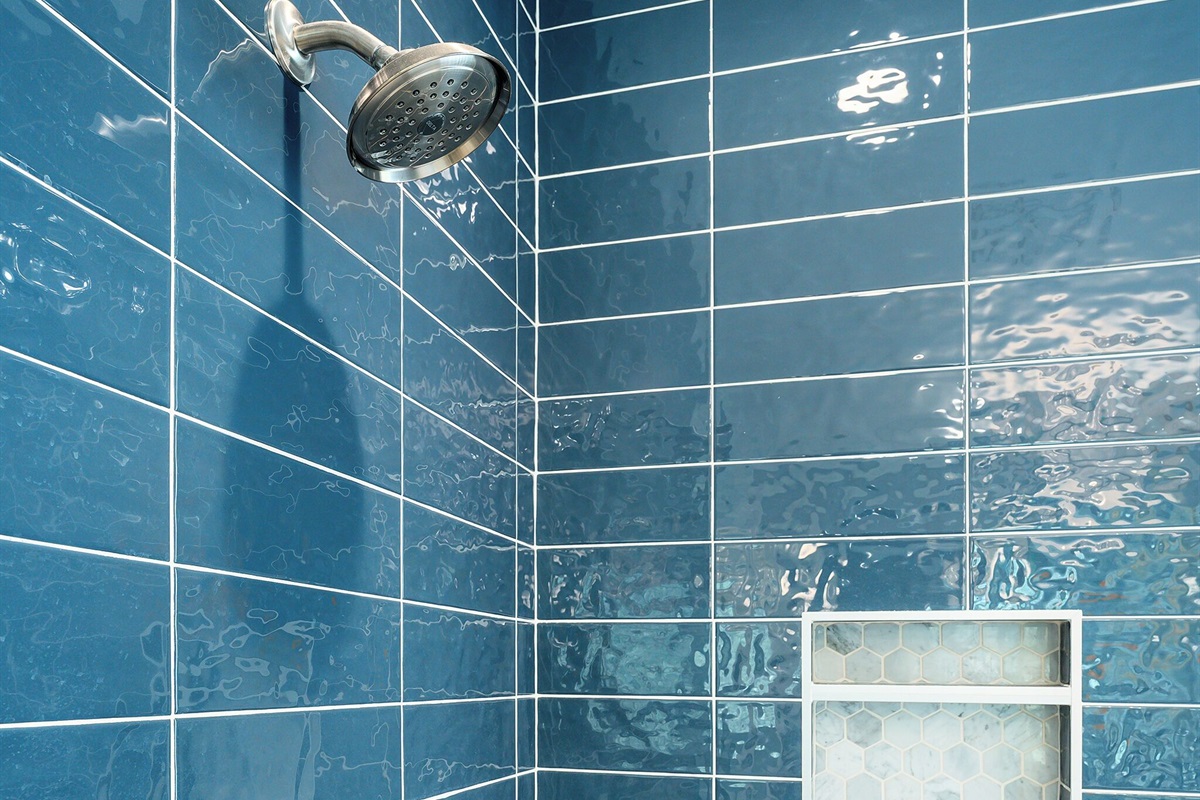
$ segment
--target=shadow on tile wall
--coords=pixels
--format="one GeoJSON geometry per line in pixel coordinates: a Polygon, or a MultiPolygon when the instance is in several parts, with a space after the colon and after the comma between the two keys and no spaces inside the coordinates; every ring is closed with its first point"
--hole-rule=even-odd
{"type": "Polygon", "coordinates": [[[539,782],[541,799],[799,800],[799,615],[810,609],[1083,609],[1085,622],[1085,789],[1180,798],[1200,786],[1200,658],[1197,542],[1200,522],[1200,16],[1188,0],[1122,5],[1107,2],[702,0],[675,4],[583,1],[542,4],[540,145],[538,578],[539,782]]]}

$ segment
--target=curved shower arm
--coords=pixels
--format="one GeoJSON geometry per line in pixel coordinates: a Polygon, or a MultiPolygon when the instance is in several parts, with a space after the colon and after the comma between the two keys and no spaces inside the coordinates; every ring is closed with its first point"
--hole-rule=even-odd
{"type": "Polygon", "coordinates": [[[343,21],[321,21],[305,23],[296,6],[289,0],[269,0],[265,10],[267,33],[279,66],[289,77],[302,86],[309,85],[315,76],[315,63],[312,54],[319,51],[337,49],[351,51],[377,70],[400,52],[361,27],[343,21]]]}

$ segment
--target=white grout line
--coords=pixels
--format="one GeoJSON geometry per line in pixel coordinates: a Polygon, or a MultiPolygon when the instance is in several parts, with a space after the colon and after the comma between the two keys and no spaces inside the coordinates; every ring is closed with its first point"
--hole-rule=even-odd
{"type": "MultiPolygon", "coordinates": [[[[590,17],[574,21],[546,27],[539,30],[540,33],[547,33],[590,24],[666,10],[682,6],[708,2],[708,0],[676,0],[658,5],[594,17],[590,17]]],[[[710,4],[710,41],[711,39],[712,13],[710,4]]]]}
{"type": "MultiPolygon", "coordinates": [[[[972,522],[973,514],[971,465],[972,412],[971,395],[971,363],[972,341],[970,285],[971,246],[970,180],[969,131],[971,119],[969,115],[963,117],[963,181],[962,185],[963,243],[962,291],[963,325],[963,376],[962,380],[963,402],[962,414],[963,418],[963,503],[964,561],[962,575],[962,608],[967,611],[973,607],[974,588],[973,584],[974,572],[971,568],[972,550],[972,522]]],[[[970,110],[970,73],[971,45],[967,28],[969,21],[969,0],[963,0],[962,5],[962,110],[970,110]]]]}
{"type": "Polygon", "coordinates": [[[715,292],[716,281],[715,212],[716,197],[715,184],[716,139],[715,122],[715,81],[713,75],[715,68],[715,0],[709,0],[708,79],[707,121],[708,127],[708,244],[709,248],[708,299],[708,455],[713,464],[709,468],[708,498],[709,552],[708,578],[709,674],[710,751],[711,793],[714,798],[719,796],[717,779],[720,731],[717,702],[720,677],[718,666],[718,643],[716,618],[717,592],[716,467],[716,418],[718,411],[715,386],[716,375],[715,292]]]}

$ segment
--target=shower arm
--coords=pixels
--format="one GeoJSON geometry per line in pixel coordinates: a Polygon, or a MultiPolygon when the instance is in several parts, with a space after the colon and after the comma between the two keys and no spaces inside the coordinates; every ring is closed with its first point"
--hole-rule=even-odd
{"type": "Polygon", "coordinates": [[[320,21],[305,23],[297,8],[290,0],[271,0],[266,7],[267,32],[277,61],[285,73],[302,87],[311,83],[315,76],[315,63],[312,53],[328,50],[347,50],[357,55],[377,71],[400,52],[361,27],[343,21],[320,21]]]}

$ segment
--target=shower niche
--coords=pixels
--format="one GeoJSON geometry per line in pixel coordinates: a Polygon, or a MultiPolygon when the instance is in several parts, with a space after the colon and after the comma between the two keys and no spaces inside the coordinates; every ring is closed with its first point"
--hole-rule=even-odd
{"type": "Polygon", "coordinates": [[[864,613],[812,612],[802,618],[804,735],[803,798],[812,800],[1081,800],[1081,613],[1065,612],[942,612],[864,613]]]}

